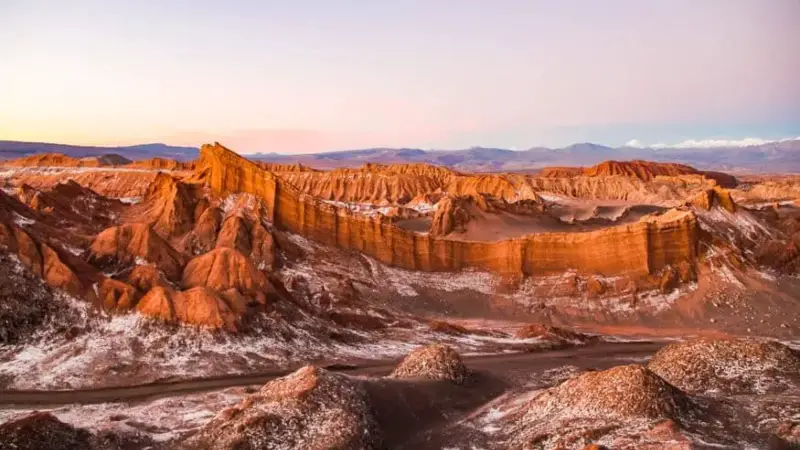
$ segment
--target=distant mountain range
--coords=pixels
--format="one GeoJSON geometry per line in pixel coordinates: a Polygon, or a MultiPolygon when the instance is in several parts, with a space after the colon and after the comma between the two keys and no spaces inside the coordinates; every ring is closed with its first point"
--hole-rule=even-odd
{"type": "MultiPolygon", "coordinates": [[[[548,166],[588,166],[607,160],[643,160],[684,163],[700,169],[743,173],[752,172],[800,173],[800,139],[771,142],[755,146],[707,148],[664,148],[610,147],[589,143],[580,143],[557,149],[537,147],[522,151],[479,147],[461,150],[425,150],[409,148],[378,148],[297,155],[270,153],[258,153],[245,156],[251,159],[267,162],[282,163],[299,163],[318,168],[353,167],[369,163],[392,163],[421,162],[445,166],[464,171],[491,171],[532,172],[548,166]]],[[[121,147],[94,147],[8,141],[0,141],[0,159],[9,159],[39,153],[62,153],[75,157],[95,156],[112,153],[134,160],[156,157],[189,160],[197,157],[198,149],[193,147],[181,147],[162,144],[149,144],[121,147]]]]}
{"type": "Polygon", "coordinates": [[[664,162],[676,162],[690,165],[699,169],[738,172],[800,172],[800,140],[787,140],[746,147],[699,148],[666,148],[610,147],[589,143],[582,143],[555,149],[537,147],[522,151],[479,147],[462,150],[425,150],[405,148],[399,149],[381,148],[321,153],[306,155],[256,154],[247,157],[265,162],[286,163],[296,162],[320,168],[358,166],[368,162],[383,163],[422,162],[446,166],[463,171],[499,171],[522,172],[533,171],[550,166],[589,166],[608,160],[632,160],[637,159],[664,162]]]}
{"type": "Polygon", "coordinates": [[[18,158],[35,154],[48,153],[60,153],[75,158],[79,158],[115,154],[133,160],[147,159],[155,157],[167,158],[179,160],[189,160],[196,159],[198,154],[198,148],[190,147],[173,146],[157,143],[115,147],[85,146],[68,145],[64,144],[9,141],[0,141],[0,160],[18,158]]]}

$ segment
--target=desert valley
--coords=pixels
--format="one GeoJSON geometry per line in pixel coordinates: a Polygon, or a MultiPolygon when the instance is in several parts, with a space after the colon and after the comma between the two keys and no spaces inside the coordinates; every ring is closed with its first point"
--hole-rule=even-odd
{"type": "Polygon", "coordinates": [[[794,448],[800,444],[800,176],[706,171],[683,164],[637,160],[609,161],[586,167],[548,167],[529,172],[473,172],[420,162],[374,163],[329,169],[247,159],[218,143],[203,145],[196,160],[156,158],[132,161],[123,155],[75,156],[41,152],[1,162],[0,183],[0,449],[386,449],[529,449],[794,448]]]}

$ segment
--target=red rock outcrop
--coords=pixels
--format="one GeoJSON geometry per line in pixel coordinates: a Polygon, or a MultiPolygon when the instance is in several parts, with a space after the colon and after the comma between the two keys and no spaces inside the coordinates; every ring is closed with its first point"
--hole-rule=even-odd
{"type": "Polygon", "coordinates": [[[140,292],[144,293],[149,291],[155,287],[169,287],[170,283],[164,276],[164,274],[154,265],[148,264],[146,265],[138,265],[132,268],[125,278],[128,284],[134,287],[140,292]]]}
{"type": "Polygon", "coordinates": [[[465,207],[464,203],[470,200],[467,198],[456,198],[448,196],[438,203],[438,207],[433,217],[430,232],[432,236],[444,236],[453,232],[465,231],[465,227],[470,218],[470,213],[465,207]]]}
{"type": "Polygon", "coordinates": [[[96,292],[105,311],[117,311],[122,312],[130,310],[135,307],[140,295],[134,287],[124,282],[108,278],[104,278],[101,282],[98,283],[96,292]]]}
{"type": "Polygon", "coordinates": [[[93,233],[110,225],[122,211],[124,205],[117,200],[107,198],[98,194],[90,189],[81,186],[71,179],[54,186],[47,191],[41,191],[25,184],[21,185],[17,190],[17,197],[32,209],[46,213],[52,220],[53,225],[60,226],[80,226],[88,233],[93,233]]]}
{"type": "Polygon", "coordinates": [[[148,292],[139,302],[136,308],[140,314],[170,322],[181,323],[231,331],[237,331],[238,316],[225,301],[212,290],[204,287],[197,287],[184,291],[175,291],[169,288],[161,287],[155,287],[148,292]]]}
{"type": "Polygon", "coordinates": [[[174,249],[147,224],[128,224],[106,229],[96,237],[90,248],[90,261],[100,266],[128,266],[136,264],[149,262],[154,264],[165,273],[168,278],[175,280],[179,279],[184,263],[184,257],[174,249]]]}
{"type": "Polygon", "coordinates": [[[195,196],[190,186],[163,172],[159,172],[148,189],[141,204],[137,206],[131,215],[137,222],[151,224],[154,230],[164,237],[181,235],[189,231],[192,227],[196,202],[195,196]]]}
{"type": "Polygon", "coordinates": [[[658,177],[677,177],[685,175],[700,175],[715,182],[724,187],[734,187],[738,184],[736,178],[728,174],[717,172],[704,172],[687,165],[672,163],[665,163],[637,160],[631,161],[606,161],[594,166],[585,168],[561,167],[544,168],[539,176],[551,178],[569,178],[579,176],[595,177],[604,176],[618,176],[635,178],[645,181],[650,181],[658,177]]]}
{"type": "Polygon", "coordinates": [[[225,221],[219,233],[217,244],[220,248],[225,247],[234,249],[244,255],[249,255],[252,249],[250,233],[244,218],[237,216],[230,216],[225,221]]]}
{"type": "Polygon", "coordinates": [[[360,251],[384,263],[412,270],[435,271],[452,271],[472,267],[514,276],[562,272],[566,267],[606,275],[625,273],[644,275],[654,273],[669,265],[694,261],[697,229],[695,217],[691,212],[675,211],[656,217],[647,216],[638,222],[593,232],[579,233],[548,233],[529,235],[516,239],[493,242],[460,242],[410,232],[393,225],[390,219],[352,214],[345,209],[326,204],[301,193],[297,189],[220,145],[203,145],[198,166],[200,177],[214,192],[249,192],[262,198],[276,226],[330,245],[360,251]]]}
{"type": "Polygon", "coordinates": [[[19,260],[35,274],[41,277],[49,286],[61,289],[73,295],[80,295],[83,289],[83,284],[73,269],[64,262],[64,255],[61,255],[48,244],[32,236],[26,231],[15,224],[13,220],[4,219],[3,214],[0,214],[0,248],[4,248],[9,252],[17,254],[19,260]]]}
{"type": "Polygon", "coordinates": [[[492,438],[505,437],[504,444],[507,448],[519,449],[530,448],[530,443],[549,442],[544,448],[570,448],[579,449],[602,436],[606,442],[613,442],[613,448],[689,448],[670,446],[677,443],[675,434],[660,438],[650,434],[647,441],[631,439],[667,420],[682,424],[706,413],[689,396],[640,365],[626,365],[600,371],[590,371],[569,379],[556,386],[541,391],[524,399],[512,398],[497,408],[506,411],[511,407],[517,410],[499,420],[499,431],[492,438]],[[512,401],[522,405],[516,407],[509,405],[512,401]]]}
{"type": "Polygon", "coordinates": [[[0,448],[4,449],[25,450],[83,450],[92,449],[91,440],[91,435],[87,430],[78,429],[59,420],[49,412],[40,412],[36,411],[23,417],[8,421],[0,425],[0,448]]]}
{"type": "Polygon", "coordinates": [[[447,380],[457,384],[463,384],[469,376],[469,370],[464,364],[459,354],[452,348],[446,345],[438,344],[433,344],[417,349],[408,354],[389,376],[393,378],[422,378],[436,380],[447,380]]]}
{"type": "Polygon", "coordinates": [[[387,174],[406,175],[429,178],[441,184],[447,184],[453,176],[460,174],[451,169],[445,167],[422,163],[389,164],[367,163],[358,170],[362,172],[371,172],[387,174]]]}
{"type": "Polygon", "coordinates": [[[49,285],[63,290],[74,295],[79,295],[82,289],[81,283],[78,277],[72,269],[64,263],[56,252],[52,248],[45,244],[40,245],[42,264],[42,277],[49,285]]]}
{"type": "Polygon", "coordinates": [[[217,243],[217,235],[219,232],[222,221],[222,211],[216,207],[210,207],[204,209],[195,222],[193,229],[182,239],[180,247],[186,252],[193,255],[198,255],[209,251],[215,247],[217,243]]]}
{"type": "Polygon", "coordinates": [[[719,206],[732,213],[736,212],[736,204],[728,190],[716,186],[711,188],[704,190],[688,201],[689,205],[706,210],[710,210],[715,206],[719,206]]]}
{"type": "Polygon", "coordinates": [[[488,196],[508,202],[513,202],[526,199],[531,200],[538,200],[538,197],[529,181],[529,177],[523,175],[505,174],[482,174],[480,175],[463,175],[453,177],[444,189],[445,192],[455,196],[474,196],[477,194],[488,196]]]}
{"type": "Polygon", "coordinates": [[[678,419],[694,407],[686,395],[643,366],[633,364],[625,366],[618,366],[607,370],[585,373],[547,390],[545,395],[535,398],[528,409],[530,416],[546,417],[548,412],[558,414],[569,414],[579,417],[603,417],[607,416],[631,418],[637,417],[678,419]]]}
{"type": "Polygon", "coordinates": [[[268,283],[264,275],[258,271],[250,260],[239,252],[230,248],[217,248],[203,255],[193,258],[184,269],[181,283],[185,288],[206,287],[215,291],[222,292],[232,288],[247,296],[261,299],[260,303],[264,303],[263,296],[268,283]]]}
{"type": "Polygon", "coordinates": [[[258,269],[263,270],[272,268],[275,259],[274,248],[274,239],[272,235],[259,221],[246,218],[239,215],[232,215],[227,218],[220,229],[216,245],[219,249],[225,247],[234,249],[250,258],[250,259],[258,269]]]}

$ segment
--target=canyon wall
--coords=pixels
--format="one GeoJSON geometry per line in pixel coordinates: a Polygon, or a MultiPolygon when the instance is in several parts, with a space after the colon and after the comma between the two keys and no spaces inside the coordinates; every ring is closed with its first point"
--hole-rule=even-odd
{"type": "Polygon", "coordinates": [[[696,226],[695,216],[690,211],[674,211],[659,217],[648,218],[636,223],[585,233],[545,233],[528,235],[521,238],[492,242],[459,241],[406,231],[392,224],[390,220],[381,216],[370,217],[352,213],[346,209],[327,204],[301,192],[293,186],[220,145],[202,146],[198,166],[198,177],[217,193],[248,192],[263,198],[269,209],[269,215],[276,226],[328,245],[359,251],[386,264],[410,270],[433,271],[453,271],[469,268],[488,270],[507,276],[536,275],[562,272],[570,269],[609,276],[619,274],[644,275],[653,273],[667,266],[695,260],[696,226]]]}

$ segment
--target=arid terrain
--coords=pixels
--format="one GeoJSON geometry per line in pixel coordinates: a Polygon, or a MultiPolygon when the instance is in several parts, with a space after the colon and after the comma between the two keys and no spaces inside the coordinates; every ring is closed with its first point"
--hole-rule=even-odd
{"type": "Polygon", "coordinates": [[[532,174],[515,171],[469,171],[455,164],[366,162],[358,168],[249,160],[216,142],[201,147],[197,159],[136,158],[149,149],[77,158],[59,153],[35,153],[0,164],[0,449],[719,449],[787,449],[800,447],[800,176],[753,173],[728,174],[670,162],[608,160],[584,167],[548,166],[532,174]]]}

